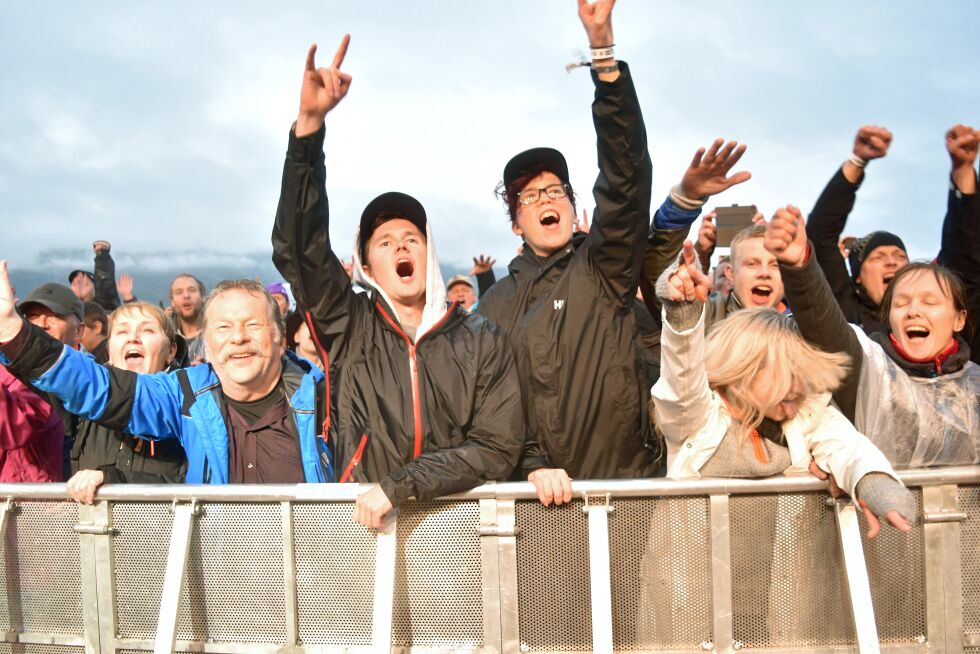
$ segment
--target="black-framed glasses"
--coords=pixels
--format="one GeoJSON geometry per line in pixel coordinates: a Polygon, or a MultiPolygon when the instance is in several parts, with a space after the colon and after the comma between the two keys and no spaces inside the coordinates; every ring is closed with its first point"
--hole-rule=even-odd
{"type": "Polygon", "coordinates": [[[543,192],[550,200],[555,200],[566,197],[570,190],[568,184],[554,184],[541,188],[528,188],[523,190],[518,194],[517,199],[520,204],[526,206],[537,202],[543,192]]]}

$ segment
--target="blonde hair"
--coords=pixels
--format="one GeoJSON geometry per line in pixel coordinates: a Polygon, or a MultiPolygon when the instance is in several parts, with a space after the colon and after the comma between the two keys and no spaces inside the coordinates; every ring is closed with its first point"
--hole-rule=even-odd
{"type": "Polygon", "coordinates": [[[108,327],[109,334],[111,334],[113,326],[116,320],[123,316],[131,316],[140,314],[144,314],[149,316],[160,324],[162,329],[168,340],[172,344],[176,343],[176,329],[172,321],[163,309],[153,304],[138,301],[124,304],[113,311],[109,316],[108,327]]]}
{"type": "Polygon", "coordinates": [[[766,225],[761,225],[752,225],[741,230],[733,237],[730,246],[730,260],[734,268],[736,257],[736,253],[740,244],[747,240],[755,238],[765,238],[766,225]]]}
{"type": "Polygon", "coordinates": [[[741,423],[743,436],[747,436],[760,425],[768,408],[783,400],[795,386],[802,386],[804,397],[831,391],[839,387],[850,366],[850,358],[847,354],[823,352],[805,341],[793,319],[769,308],[746,308],[736,312],[714,326],[707,338],[705,368],[709,386],[723,395],[733,417],[741,423]],[[752,383],[762,375],[767,382],[764,387],[765,398],[756,397],[751,390],[752,383]]]}

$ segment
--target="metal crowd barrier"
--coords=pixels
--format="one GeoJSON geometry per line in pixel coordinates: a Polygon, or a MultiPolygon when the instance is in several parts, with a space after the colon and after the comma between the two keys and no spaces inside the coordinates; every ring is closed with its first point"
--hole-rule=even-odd
{"type": "Polygon", "coordinates": [[[907,536],[885,526],[877,540],[867,541],[853,505],[829,500],[823,483],[811,478],[744,480],[574,482],[575,502],[547,509],[535,501],[531,484],[490,484],[453,498],[404,506],[387,529],[377,532],[353,524],[351,503],[361,489],[354,485],[247,486],[105,486],[91,506],[66,501],[64,484],[0,484],[0,536],[3,542],[0,653],[275,652],[738,652],[980,652],[980,466],[905,472],[901,475],[918,499],[919,523],[907,536]]]}

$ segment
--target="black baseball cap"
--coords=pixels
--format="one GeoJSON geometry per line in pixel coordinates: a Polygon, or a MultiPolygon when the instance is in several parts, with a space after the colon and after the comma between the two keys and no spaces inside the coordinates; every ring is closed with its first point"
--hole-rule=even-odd
{"type": "Polygon", "coordinates": [[[513,180],[530,169],[540,167],[555,174],[564,184],[570,184],[567,163],[563,155],[553,148],[539,147],[524,151],[510,159],[504,169],[503,180],[505,186],[510,186],[513,180]]]}
{"type": "Polygon", "coordinates": [[[427,219],[425,210],[420,202],[412,196],[400,192],[393,191],[382,194],[373,199],[365,208],[361,215],[359,236],[360,242],[360,255],[363,262],[365,258],[366,247],[374,230],[373,226],[376,219],[381,213],[396,214],[415,225],[423,235],[427,235],[426,229],[427,219]]]}
{"type": "Polygon", "coordinates": [[[93,273],[85,270],[77,269],[71,272],[68,277],[69,284],[72,283],[75,277],[80,274],[84,274],[94,283],[95,279],[93,273]]]}
{"type": "Polygon", "coordinates": [[[18,304],[18,308],[23,315],[31,305],[41,305],[47,308],[59,316],[75,315],[81,323],[84,319],[84,305],[71,289],[63,285],[55,283],[46,283],[34,289],[18,304]]]}

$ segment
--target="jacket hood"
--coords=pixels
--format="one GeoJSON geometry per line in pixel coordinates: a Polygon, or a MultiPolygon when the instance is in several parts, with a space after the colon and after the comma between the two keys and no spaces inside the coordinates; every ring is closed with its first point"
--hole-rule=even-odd
{"type": "MultiPolygon", "coordinates": [[[[422,314],[422,319],[416,333],[416,341],[438,323],[446,313],[446,288],[439,264],[432,233],[431,222],[426,221],[426,250],[427,266],[425,304],[422,314]]],[[[354,236],[353,259],[353,281],[368,289],[376,297],[380,297],[391,311],[395,319],[401,324],[401,319],[390,298],[371,276],[364,272],[359,254],[361,250],[360,228],[356,227],[354,236]]]]}

